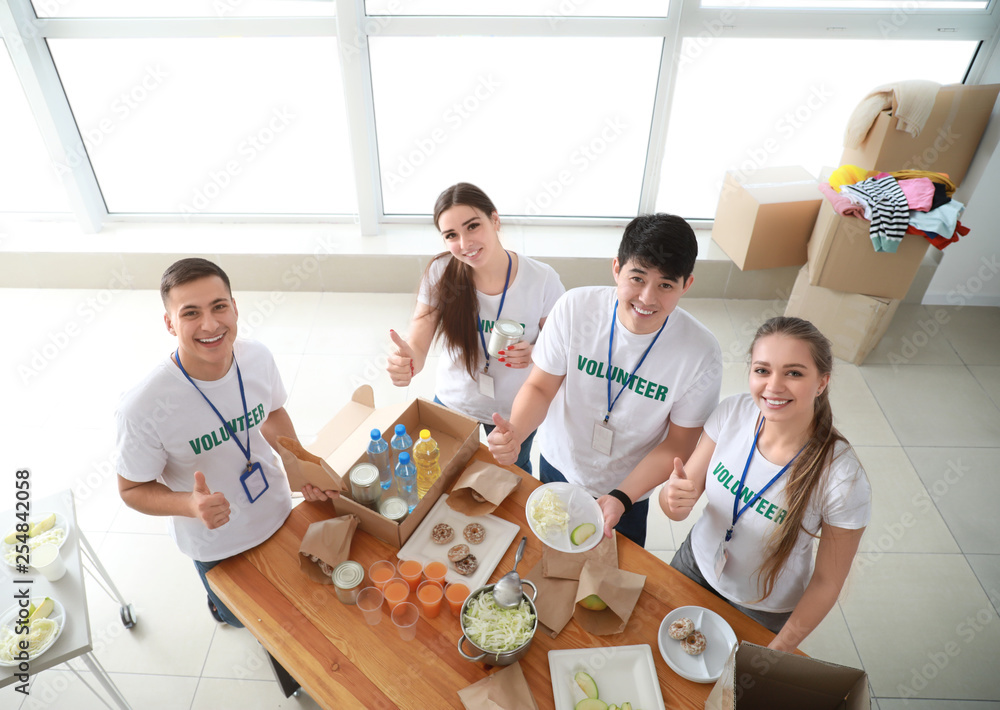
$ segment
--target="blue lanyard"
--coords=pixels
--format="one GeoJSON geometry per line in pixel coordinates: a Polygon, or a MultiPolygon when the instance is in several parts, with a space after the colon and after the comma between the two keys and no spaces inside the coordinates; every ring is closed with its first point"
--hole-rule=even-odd
{"type": "Polygon", "coordinates": [[[630,374],[627,380],[612,401],[611,392],[612,352],[615,328],[617,317],[618,300],[616,299],[613,309],[611,323],[611,328],[609,340],[607,391],[607,401],[608,405],[604,423],[607,424],[614,406],[625,389],[632,383],[633,379],[662,332],[669,318],[669,315],[665,320],[635,367],[630,374]]]}
{"type": "Polygon", "coordinates": [[[233,358],[236,368],[242,402],[244,413],[244,425],[247,431],[247,443],[245,448],[237,438],[235,431],[205,394],[201,391],[182,365],[179,355],[179,347],[175,354],[175,358],[178,366],[183,374],[205,400],[223,423],[231,438],[239,447],[241,451],[246,457],[248,472],[251,468],[250,435],[249,426],[247,425],[248,413],[244,387],[239,366],[234,353],[233,358]]]}
{"type": "MultiPolygon", "coordinates": [[[[512,266],[512,259],[510,253],[505,250],[508,260],[508,264],[504,286],[497,314],[496,320],[500,319],[501,314],[509,284],[512,266]]],[[[485,355],[486,363],[484,370],[484,374],[488,373],[490,357],[487,347],[484,333],[482,327],[482,322],[477,311],[477,329],[479,333],[483,349],[485,355]]]]}
{"type": "Polygon", "coordinates": [[[742,509],[738,509],[739,502],[745,483],[749,467],[751,463],[765,419],[761,414],[761,420],[756,430],[752,446],[746,462],[742,476],[738,485],[735,490],[732,524],[727,531],[725,538],[726,543],[732,539],[734,528],[739,518],[748,508],[752,507],[765,492],[784,474],[805,448],[805,444],[789,462],[785,464],[775,476],[744,505],[742,509]]]}

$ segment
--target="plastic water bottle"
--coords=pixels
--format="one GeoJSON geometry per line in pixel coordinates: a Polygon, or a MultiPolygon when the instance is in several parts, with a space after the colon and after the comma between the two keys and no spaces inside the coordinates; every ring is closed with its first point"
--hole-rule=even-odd
{"type": "Polygon", "coordinates": [[[383,490],[387,490],[391,486],[393,473],[390,461],[389,445],[382,437],[379,429],[373,429],[370,434],[371,440],[367,448],[369,461],[379,469],[379,473],[380,485],[383,490]]]}
{"type": "Polygon", "coordinates": [[[440,453],[437,442],[430,435],[430,431],[425,429],[420,431],[420,437],[414,446],[413,457],[416,465],[418,498],[422,498],[441,475],[441,471],[439,463],[440,453]]]}
{"type": "Polygon", "coordinates": [[[392,456],[392,468],[394,471],[399,462],[399,454],[405,451],[412,454],[413,441],[406,431],[405,425],[401,424],[397,424],[394,431],[394,435],[391,440],[392,456]]]}
{"type": "Polygon", "coordinates": [[[410,453],[404,451],[399,454],[399,462],[396,467],[395,472],[397,482],[397,486],[402,498],[406,500],[410,513],[414,510],[419,500],[416,489],[417,469],[411,461],[410,453]]]}

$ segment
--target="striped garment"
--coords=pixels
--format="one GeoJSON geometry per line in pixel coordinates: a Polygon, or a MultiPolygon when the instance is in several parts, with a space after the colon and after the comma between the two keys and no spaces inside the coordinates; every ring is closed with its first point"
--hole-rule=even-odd
{"type": "Polygon", "coordinates": [[[843,185],[840,191],[849,195],[853,202],[855,197],[870,207],[871,215],[870,237],[876,252],[896,252],[909,223],[909,211],[907,199],[894,177],[889,176],[877,179],[870,178],[854,185],[843,185]]]}

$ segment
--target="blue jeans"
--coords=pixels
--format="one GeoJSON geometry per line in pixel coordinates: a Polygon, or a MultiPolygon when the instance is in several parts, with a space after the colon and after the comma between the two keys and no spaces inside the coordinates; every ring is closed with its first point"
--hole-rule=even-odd
{"type": "Polygon", "coordinates": [[[206,573],[223,560],[212,561],[206,562],[193,560],[209,598],[215,606],[221,617],[228,625],[239,628],[244,628],[243,623],[224,605],[211,588],[206,578],[206,573]]]}
{"type": "MultiPolygon", "coordinates": [[[[641,501],[635,502],[630,510],[623,515],[614,529],[643,548],[646,536],[649,502],[648,498],[641,501]]],[[[542,483],[561,482],[567,481],[564,475],[547,461],[544,456],[540,456],[540,479],[542,483]]]]}
{"type": "MultiPolygon", "coordinates": [[[[534,472],[530,460],[530,452],[534,437],[536,432],[532,432],[524,441],[521,445],[518,458],[515,464],[520,468],[530,475],[534,472]]],[[[483,428],[487,436],[496,428],[493,424],[482,423],[483,428]]],[[[435,395],[434,402],[443,406],[447,406],[435,395]]]]}

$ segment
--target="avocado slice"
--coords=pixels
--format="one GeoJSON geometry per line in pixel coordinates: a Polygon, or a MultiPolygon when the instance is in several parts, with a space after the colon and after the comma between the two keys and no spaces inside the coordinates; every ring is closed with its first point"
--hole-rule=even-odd
{"type": "MultiPolygon", "coordinates": [[[[591,676],[585,672],[581,671],[575,674],[574,679],[588,699],[597,699],[599,695],[597,684],[591,676]]],[[[579,705],[577,707],[579,710],[579,705]]]]}
{"type": "Polygon", "coordinates": [[[592,523],[584,523],[575,527],[570,536],[571,542],[575,545],[581,545],[596,532],[596,526],[592,523]]]}

